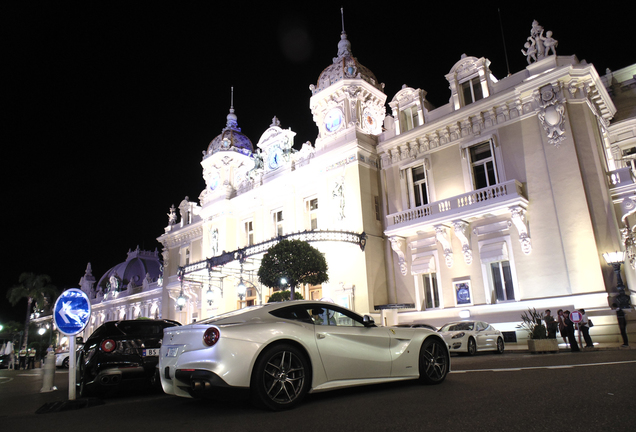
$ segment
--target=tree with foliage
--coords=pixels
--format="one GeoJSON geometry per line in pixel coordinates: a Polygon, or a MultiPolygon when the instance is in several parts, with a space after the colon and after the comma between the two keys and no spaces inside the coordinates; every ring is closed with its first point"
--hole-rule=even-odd
{"type": "Polygon", "coordinates": [[[32,307],[35,307],[38,311],[48,306],[52,305],[58,294],[57,288],[51,284],[51,278],[47,275],[38,275],[26,272],[20,275],[18,284],[8,290],[7,297],[14,307],[20,300],[27,298],[27,308],[24,328],[23,339],[20,346],[27,346],[32,307]]]}
{"type": "MultiPolygon", "coordinates": [[[[269,303],[286,301],[290,300],[290,292],[289,290],[285,290],[283,291],[279,291],[275,292],[269,297],[268,302],[269,303]]],[[[298,300],[302,300],[303,298],[302,294],[299,292],[295,292],[295,294],[294,299],[298,300]]]]}
{"type": "Polygon", "coordinates": [[[258,271],[259,280],[262,284],[271,288],[280,287],[283,277],[290,286],[291,295],[290,299],[295,300],[295,290],[298,285],[305,284],[317,285],[328,281],[328,267],[324,255],[306,242],[299,240],[283,240],[270,248],[264,256],[258,271]]]}

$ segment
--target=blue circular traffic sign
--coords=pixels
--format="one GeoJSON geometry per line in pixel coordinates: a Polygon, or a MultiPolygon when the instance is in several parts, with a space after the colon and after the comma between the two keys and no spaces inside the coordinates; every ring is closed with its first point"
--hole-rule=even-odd
{"type": "Polygon", "coordinates": [[[55,323],[60,332],[66,335],[74,335],[82,331],[87,324],[91,314],[91,307],[90,302],[86,294],[82,291],[78,289],[68,289],[62,293],[55,303],[53,316],[55,323]]]}

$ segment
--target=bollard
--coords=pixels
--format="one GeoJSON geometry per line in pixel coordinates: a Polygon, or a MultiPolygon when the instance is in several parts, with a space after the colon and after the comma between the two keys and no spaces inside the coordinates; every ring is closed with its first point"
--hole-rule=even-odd
{"type": "Polygon", "coordinates": [[[56,365],[55,364],[55,354],[53,351],[49,351],[46,357],[43,374],[43,384],[42,388],[39,392],[48,392],[57,390],[57,387],[53,385],[54,378],[56,365]]]}

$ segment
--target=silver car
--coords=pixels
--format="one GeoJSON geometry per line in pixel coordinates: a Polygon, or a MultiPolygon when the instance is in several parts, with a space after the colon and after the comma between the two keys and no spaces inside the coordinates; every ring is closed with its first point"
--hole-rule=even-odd
{"type": "Polygon", "coordinates": [[[249,307],[185,326],[165,329],[160,355],[159,366],[162,387],[166,393],[184,397],[222,396],[238,392],[248,393],[255,404],[274,410],[290,409],[298,405],[306,394],[353,386],[417,379],[426,384],[438,384],[443,382],[450,369],[450,354],[440,333],[420,328],[377,327],[371,317],[359,315],[345,308],[332,303],[309,301],[290,301],[249,307]]]}

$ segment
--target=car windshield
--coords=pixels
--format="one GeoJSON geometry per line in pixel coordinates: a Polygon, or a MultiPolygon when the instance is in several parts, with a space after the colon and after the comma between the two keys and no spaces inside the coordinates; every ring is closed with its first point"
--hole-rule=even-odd
{"type": "Polygon", "coordinates": [[[474,329],[474,323],[472,322],[462,322],[458,323],[449,323],[445,325],[439,330],[440,332],[451,331],[469,331],[474,329]]]}

